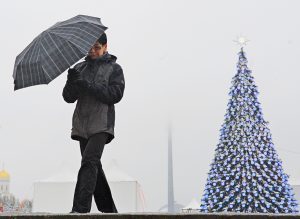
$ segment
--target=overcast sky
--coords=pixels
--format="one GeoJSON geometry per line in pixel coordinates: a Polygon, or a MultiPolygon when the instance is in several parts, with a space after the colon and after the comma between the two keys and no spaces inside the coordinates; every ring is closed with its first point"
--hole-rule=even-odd
{"type": "Polygon", "coordinates": [[[1,101],[0,114],[0,163],[5,162],[5,168],[11,175],[11,192],[20,198],[33,198],[32,181],[46,178],[54,174],[64,162],[70,164],[76,174],[80,165],[80,158],[79,142],[70,139],[72,115],[76,104],[67,104],[62,97],[62,90],[66,80],[66,72],[47,85],[41,85],[14,91],[12,74],[15,58],[39,33],[59,21],[65,20],[79,14],[101,17],[103,24],[109,27],[107,31],[109,52],[117,56],[119,64],[123,67],[126,84],[124,96],[121,102],[116,105],[116,118],[115,139],[105,147],[102,159],[104,168],[112,159],[116,159],[121,168],[140,182],[144,191],[148,211],[156,211],[167,202],[167,121],[171,117],[173,128],[174,188],[176,202],[187,205],[193,197],[200,201],[209,168],[219,136],[229,98],[228,94],[232,78],[236,72],[237,54],[240,48],[232,41],[241,34],[251,40],[245,49],[249,64],[260,93],[259,98],[265,118],[269,123],[276,150],[283,162],[283,168],[292,181],[300,181],[300,144],[299,140],[300,108],[300,75],[299,68],[300,42],[300,2],[296,0],[249,0],[203,1],[165,0],[87,1],[69,0],[35,1],[31,0],[23,1],[10,0],[1,3],[0,12],[1,39],[0,44],[0,97],[1,101]]]}

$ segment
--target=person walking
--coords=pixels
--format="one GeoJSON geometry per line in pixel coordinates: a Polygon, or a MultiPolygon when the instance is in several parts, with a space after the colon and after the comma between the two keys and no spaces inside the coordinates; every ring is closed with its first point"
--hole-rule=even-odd
{"type": "Polygon", "coordinates": [[[91,209],[92,197],[93,195],[98,210],[107,213],[116,213],[118,212],[113,199],[110,188],[103,170],[101,162],[102,153],[105,145],[111,142],[114,138],[115,114],[115,105],[122,99],[125,87],[125,83],[123,71],[120,65],[116,63],[117,57],[107,52],[107,37],[104,32],[90,50],[84,61],[77,64],[68,70],[67,80],[62,93],[64,100],[68,103],[74,103],[77,99],[76,107],[73,114],[72,123],[71,139],[79,141],[81,156],[82,156],[80,168],[78,172],[77,181],[74,193],[73,204],[72,209],[70,213],[88,213],[91,209]]]}

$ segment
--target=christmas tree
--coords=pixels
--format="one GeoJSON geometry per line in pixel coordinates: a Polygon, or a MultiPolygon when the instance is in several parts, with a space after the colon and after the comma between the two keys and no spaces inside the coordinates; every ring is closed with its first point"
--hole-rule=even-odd
{"type": "Polygon", "coordinates": [[[211,165],[204,191],[200,208],[202,212],[230,212],[293,213],[298,213],[298,204],[294,197],[293,191],[288,181],[288,175],[284,173],[282,166],[282,162],[279,158],[272,142],[272,136],[268,127],[268,122],[264,120],[261,107],[257,97],[258,91],[251,73],[247,66],[247,59],[242,47],[237,65],[237,72],[232,81],[232,85],[229,93],[230,97],[224,123],[221,128],[219,142],[215,151],[215,156],[211,165]]]}

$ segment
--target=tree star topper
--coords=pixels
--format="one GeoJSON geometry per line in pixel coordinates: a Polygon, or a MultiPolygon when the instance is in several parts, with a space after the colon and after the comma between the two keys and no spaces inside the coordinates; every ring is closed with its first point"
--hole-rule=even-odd
{"type": "Polygon", "coordinates": [[[233,41],[235,42],[240,46],[242,47],[246,45],[250,40],[249,41],[246,37],[240,36],[239,37],[238,36],[236,40],[233,41]]]}

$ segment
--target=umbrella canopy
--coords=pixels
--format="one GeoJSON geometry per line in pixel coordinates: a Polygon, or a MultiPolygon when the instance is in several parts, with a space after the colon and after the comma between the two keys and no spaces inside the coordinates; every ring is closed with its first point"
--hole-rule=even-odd
{"type": "Polygon", "coordinates": [[[86,55],[91,47],[104,32],[107,28],[101,22],[100,18],[83,15],[79,15],[65,21],[57,23],[40,34],[16,57],[13,74],[14,82],[14,90],[40,84],[47,84],[58,76],[68,68],[86,55]]]}

